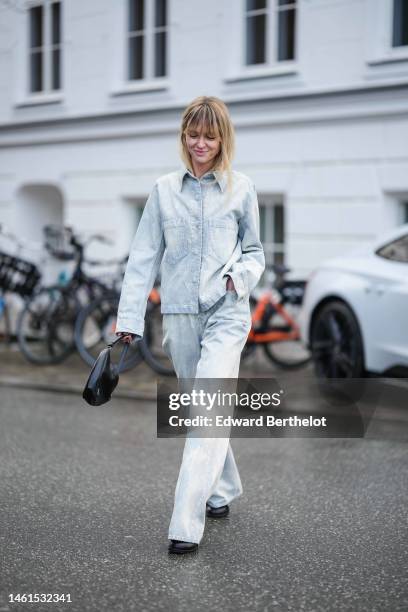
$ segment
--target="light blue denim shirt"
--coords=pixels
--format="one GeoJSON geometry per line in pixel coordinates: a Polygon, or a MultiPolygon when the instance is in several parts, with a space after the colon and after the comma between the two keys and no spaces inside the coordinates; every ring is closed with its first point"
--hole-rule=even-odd
{"type": "Polygon", "coordinates": [[[123,282],[118,310],[116,330],[143,335],[147,300],[159,270],[161,274],[161,313],[197,313],[201,310],[207,310],[226,293],[226,283],[228,275],[233,279],[238,299],[247,299],[259,280],[265,266],[265,257],[259,234],[259,211],[256,191],[252,180],[241,172],[233,171],[232,190],[228,192],[226,172],[209,172],[198,179],[185,166],[179,170],[162,176],[155,183],[147,201],[132,243],[123,282]]]}

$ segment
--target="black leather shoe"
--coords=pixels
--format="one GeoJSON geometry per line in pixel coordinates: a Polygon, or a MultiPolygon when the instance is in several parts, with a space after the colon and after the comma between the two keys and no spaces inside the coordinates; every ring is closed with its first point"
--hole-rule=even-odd
{"type": "Polygon", "coordinates": [[[207,517],[216,518],[221,518],[226,517],[229,513],[229,506],[227,505],[216,508],[211,507],[207,503],[207,509],[206,513],[207,517]]]}
{"type": "Polygon", "coordinates": [[[168,549],[169,553],[174,553],[181,554],[185,553],[192,552],[198,549],[198,543],[189,542],[177,540],[171,540],[168,549]]]}

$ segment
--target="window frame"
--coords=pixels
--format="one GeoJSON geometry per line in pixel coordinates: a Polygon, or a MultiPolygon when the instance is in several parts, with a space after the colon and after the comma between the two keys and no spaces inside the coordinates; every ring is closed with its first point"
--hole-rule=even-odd
{"type": "Polygon", "coordinates": [[[167,13],[166,64],[167,72],[166,76],[139,79],[131,80],[128,79],[129,70],[128,59],[129,5],[129,0],[115,0],[116,3],[112,7],[110,12],[112,27],[112,41],[119,40],[122,44],[112,45],[110,63],[111,85],[109,91],[109,95],[113,98],[138,94],[160,92],[170,89],[171,65],[171,15],[172,3],[167,0],[167,13]]]}
{"type": "Polygon", "coordinates": [[[224,27],[229,29],[233,36],[230,47],[227,51],[229,64],[224,82],[230,83],[252,79],[296,74],[299,70],[300,44],[300,27],[302,11],[302,2],[298,0],[288,0],[288,5],[294,5],[296,9],[296,17],[294,41],[294,59],[278,61],[278,42],[279,38],[277,34],[277,16],[281,9],[278,5],[276,0],[267,0],[266,53],[266,62],[261,64],[246,64],[246,31],[247,19],[246,0],[238,2],[234,0],[234,4],[229,3],[230,10],[226,11],[225,16],[224,27]],[[238,32],[235,36],[234,31],[238,32]]]}
{"type": "Polygon", "coordinates": [[[126,38],[125,61],[125,81],[131,84],[146,82],[154,82],[168,78],[168,60],[169,38],[169,0],[165,0],[166,4],[166,26],[155,26],[155,12],[157,0],[142,0],[144,3],[144,21],[142,30],[137,30],[138,34],[133,34],[137,31],[130,30],[130,2],[135,0],[126,0],[126,38]],[[129,57],[129,48],[130,40],[141,34],[144,39],[144,46],[142,72],[142,78],[138,79],[131,79],[129,75],[130,70],[129,57]],[[165,53],[165,75],[154,76],[156,59],[155,40],[155,36],[157,32],[165,32],[166,36],[165,53]]]}
{"type": "Polygon", "coordinates": [[[391,41],[391,45],[393,49],[398,49],[403,48],[408,49],[408,39],[405,45],[395,45],[393,44],[394,34],[394,27],[396,2],[399,0],[393,0],[392,3],[392,22],[391,41]]]}
{"type": "Polygon", "coordinates": [[[408,199],[407,199],[400,202],[400,206],[402,221],[403,224],[408,224],[408,199]]]}
{"type": "Polygon", "coordinates": [[[43,98],[56,96],[59,97],[63,90],[63,59],[64,55],[63,42],[63,0],[28,0],[26,4],[25,23],[25,69],[24,80],[25,84],[24,89],[26,98],[43,98]],[[30,43],[31,29],[30,13],[33,8],[41,6],[43,10],[42,17],[42,32],[43,36],[42,45],[34,49],[41,49],[43,57],[42,74],[42,88],[37,91],[30,90],[31,78],[31,58],[33,51],[30,43]],[[55,44],[52,41],[52,5],[60,4],[60,31],[59,42],[55,44]],[[52,57],[54,49],[58,49],[60,53],[59,66],[59,75],[60,85],[58,89],[52,89],[52,57]]]}
{"type": "Polygon", "coordinates": [[[399,62],[408,60],[408,45],[398,46],[392,46],[393,34],[394,0],[365,0],[366,54],[366,64],[373,67],[390,64],[394,64],[399,62]]]}
{"type": "Polygon", "coordinates": [[[260,233],[265,253],[266,266],[270,266],[276,263],[285,263],[287,256],[286,225],[286,215],[285,198],[277,195],[273,195],[266,193],[258,192],[258,198],[260,213],[260,233]],[[282,209],[282,242],[276,242],[274,234],[276,233],[276,208],[282,209]],[[276,256],[280,256],[283,261],[279,262],[276,261],[276,256]]]}
{"type": "Polygon", "coordinates": [[[265,50],[266,61],[261,64],[246,64],[246,56],[247,30],[246,28],[248,11],[246,9],[246,0],[243,0],[243,39],[241,47],[241,65],[244,69],[262,66],[270,68],[296,62],[298,49],[298,42],[297,38],[298,24],[299,0],[288,0],[288,5],[283,7],[279,7],[278,0],[265,0],[266,4],[266,9],[251,11],[254,14],[266,13],[266,26],[265,31],[266,35],[265,50]],[[278,60],[278,54],[279,50],[278,46],[279,42],[279,36],[278,29],[279,23],[278,14],[294,7],[296,10],[295,33],[294,50],[294,58],[286,60],[278,60]]]}
{"type": "MultiPolygon", "coordinates": [[[[52,0],[25,0],[24,10],[19,11],[15,13],[16,30],[18,34],[13,55],[15,79],[14,84],[14,108],[19,108],[55,104],[60,104],[64,99],[65,75],[65,49],[66,45],[64,21],[66,8],[64,4],[63,0],[59,0],[61,6],[60,21],[61,19],[60,42],[60,48],[62,52],[60,55],[60,89],[54,90],[31,92],[30,89],[30,24],[29,9],[33,7],[52,3],[52,0]]],[[[44,71],[49,69],[50,63],[48,58],[46,58],[47,66],[43,66],[44,71]]],[[[47,26],[50,33],[51,27],[47,26]]]]}
{"type": "Polygon", "coordinates": [[[247,10],[247,1],[244,2],[244,16],[243,14],[244,23],[243,27],[244,33],[243,43],[241,47],[241,63],[243,67],[266,66],[270,64],[269,59],[271,53],[270,49],[271,45],[270,31],[271,27],[270,10],[268,4],[269,0],[265,0],[266,6],[264,9],[247,10]],[[264,50],[266,61],[252,64],[247,64],[246,62],[248,38],[247,35],[247,24],[249,19],[263,14],[266,22],[265,29],[265,43],[264,50]]]}
{"type": "Polygon", "coordinates": [[[283,64],[296,62],[298,50],[297,45],[298,16],[299,4],[299,0],[287,0],[287,4],[279,7],[278,0],[265,0],[266,8],[247,11],[246,0],[244,0],[243,10],[244,12],[244,24],[243,28],[244,32],[243,44],[241,46],[241,65],[245,68],[251,68],[260,66],[267,67],[279,66],[283,64]],[[266,21],[265,34],[266,38],[265,43],[265,53],[266,61],[262,63],[250,64],[246,64],[247,38],[247,22],[249,13],[252,16],[264,14],[266,21]],[[294,8],[296,12],[295,22],[294,43],[294,58],[283,60],[278,60],[279,50],[279,14],[290,10],[294,8]]]}

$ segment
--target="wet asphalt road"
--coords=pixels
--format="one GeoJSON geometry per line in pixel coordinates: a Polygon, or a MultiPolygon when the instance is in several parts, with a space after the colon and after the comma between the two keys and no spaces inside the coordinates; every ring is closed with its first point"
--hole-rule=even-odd
{"type": "Polygon", "coordinates": [[[381,439],[381,423],[377,426],[375,439],[234,439],[232,444],[244,487],[244,495],[233,503],[229,517],[218,521],[207,519],[206,531],[197,553],[181,556],[167,555],[167,534],[183,439],[157,439],[155,403],[115,399],[100,408],[91,407],[75,396],[1,387],[0,467],[0,552],[1,558],[0,611],[25,610],[120,611],[195,610],[252,611],[395,612],[408,610],[408,445],[401,432],[408,433],[407,412],[383,422],[386,439],[381,439]],[[72,603],[25,604],[9,603],[9,593],[70,593],[72,603]]]}

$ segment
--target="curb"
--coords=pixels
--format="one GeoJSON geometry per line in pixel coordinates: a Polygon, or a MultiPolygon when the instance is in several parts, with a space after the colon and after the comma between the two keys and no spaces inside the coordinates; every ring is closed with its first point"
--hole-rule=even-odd
{"type": "MultiPolygon", "coordinates": [[[[53,393],[57,393],[70,394],[82,397],[83,387],[78,385],[72,385],[68,386],[63,384],[45,383],[30,381],[24,381],[19,378],[7,377],[0,377],[0,386],[13,388],[28,389],[36,391],[47,391],[53,393]]],[[[126,390],[121,390],[117,388],[114,392],[115,398],[122,399],[134,399],[148,401],[156,401],[156,393],[154,389],[150,392],[126,390]]]]}

